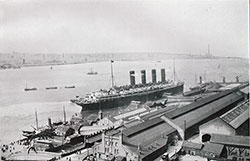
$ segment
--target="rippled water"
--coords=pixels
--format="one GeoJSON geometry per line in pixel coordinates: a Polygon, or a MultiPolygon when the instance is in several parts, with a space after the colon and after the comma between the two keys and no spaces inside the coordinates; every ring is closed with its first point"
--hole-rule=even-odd
{"type": "MultiPolygon", "coordinates": [[[[110,69],[110,62],[100,62],[98,63],[94,63],[67,65],[55,66],[51,70],[49,66],[33,67],[27,67],[15,70],[0,70],[0,120],[1,122],[0,137],[3,142],[8,142],[19,138],[23,129],[33,129],[30,125],[34,126],[35,122],[34,111],[38,111],[39,124],[42,125],[47,123],[47,117],[51,117],[54,120],[58,120],[63,117],[62,107],[65,106],[66,108],[68,119],[73,113],[80,112],[81,108],[69,102],[69,100],[77,95],[84,95],[92,91],[109,88],[111,84],[110,69]],[[23,91],[26,86],[30,88],[35,87],[39,89],[36,91],[23,91]],[[96,75],[87,75],[91,68],[99,73],[96,75]],[[54,86],[58,87],[58,89],[52,90],[45,90],[46,87],[51,87],[54,86]],[[67,89],[63,87],[75,85],[77,88],[67,89]]],[[[189,59],[175,61],[176,70],[178,79],[185,82],[185,89],[195,84],[195,75],[199,76],[200,75],[205,76],[207,81],[222,81],[222,76],[226,76],[227,81],[235,81],[235,75],[241,75],[240,80],[244,81],[248,81],[248,69],[249,67],[247,59],[197,59],[193,60],[189,59]]],[[[145,69],[147,72],[147,80],[151,82],[151,69],[157,69],[157,76],[160,81],[160,69],[165,67],[167,78],[171,79],[173,71],[173,60],[164,60],[160,61],[122,61],[113,63],[115,80],[116,85],[122,85],[129,84],[129,77],[128,73],[131,69],[136,71],[136,82],[140,82],[140,70],[145,69]]]]}

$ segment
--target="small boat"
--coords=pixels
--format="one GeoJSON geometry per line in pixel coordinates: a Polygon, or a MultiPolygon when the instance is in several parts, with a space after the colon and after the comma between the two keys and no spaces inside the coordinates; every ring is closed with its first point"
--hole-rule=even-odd
{"type": "Polygon", "coordinates": [[[36,88],[26,88],[23,90],[28,91],[33,91],[38,89],[36,88]]]}
{"type": "Polygon", "coordinates": [[[24,91],[33,91],[38,89],[36,88],[28,88],[26,83],[26,89],[25,87],[24,91]]]}
{"type": "Polygon", "coordinates": [[[65,86],[65,88],[75,88],[75,86],[65,86]]]}
{"type": "Polygon", "coordinates": [[[58,89],[58,87],[46,87],[46,90],[54,89],[58,89]]]}
{"type": "Polygon", "coordinates": [[[87,75],[95,75],[99,73],[95,72],[94,72],[91,68],[90,72],[87,73],[87,75]]]}

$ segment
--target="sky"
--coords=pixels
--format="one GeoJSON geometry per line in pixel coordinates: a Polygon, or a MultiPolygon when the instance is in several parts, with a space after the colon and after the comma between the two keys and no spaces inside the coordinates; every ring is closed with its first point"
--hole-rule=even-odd
{"type": "Polygon", "coordinates": [[[161,52],[181,54],[204,54],[207,52],[209,43],[211,54],[218,56],[227,56],[248,57],[249,36],[248,27],[248,0],[69,0],[0,0],[0,52],[5,53],[19,52],[30,53],[86,53],[131,52],[161,52]]]}

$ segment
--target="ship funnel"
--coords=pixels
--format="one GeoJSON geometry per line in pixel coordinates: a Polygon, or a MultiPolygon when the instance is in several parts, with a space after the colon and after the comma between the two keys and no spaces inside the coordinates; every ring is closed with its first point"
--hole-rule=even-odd
{"type": "Polygon", "coordinates": [[[51,129],[52,127],[52,123],[51,118],[48,118],[48,125],[51,129]]]}
{"type": "Polygon", "coordinates": [[[141,80],[142,84],[146,84],[146,71],[145,70],[141,70],[141,80]]]}
{"type": "Polygon", "coordinates": [[[200,82],[198,83],[202,84],[202,76],[199,77],[200,82]]]}
{"type": "Polygon", "coordinates": [[[157,82],[156,75],[156,69],[152,69],[152,83],[156,83],[157,82]]]}
{"type": "Polygon", "coordinates": [[[130,83],[132,86],[135,85],[135,71],[131,71],[129,72],[130,76],[130,83]]]}
{"type": "Polygon", "coordinates": [[[236,76],[235,79],[236,79],[236,83],[239,83],[239,80],[240,76],[236,76]]]}
{"type": "Polygon", "coordinates": [[[161,69],[161,82],[166,82],[166,78],[165,69],[161,69]]]}
{"type": "Polygon", "coordinates": [[[226,83],[226,79],[224,75],[223,77],[222,80],[223,78],[222,82],[225,83],[226,83]]]}

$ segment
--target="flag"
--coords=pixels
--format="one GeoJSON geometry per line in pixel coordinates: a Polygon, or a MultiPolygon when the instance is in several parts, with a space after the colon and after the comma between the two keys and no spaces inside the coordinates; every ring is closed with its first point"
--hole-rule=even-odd
{"type": "Polygon", "coordinates": [[[111,60],[111,64],[112,63],[115,61],[111,60]]]}

